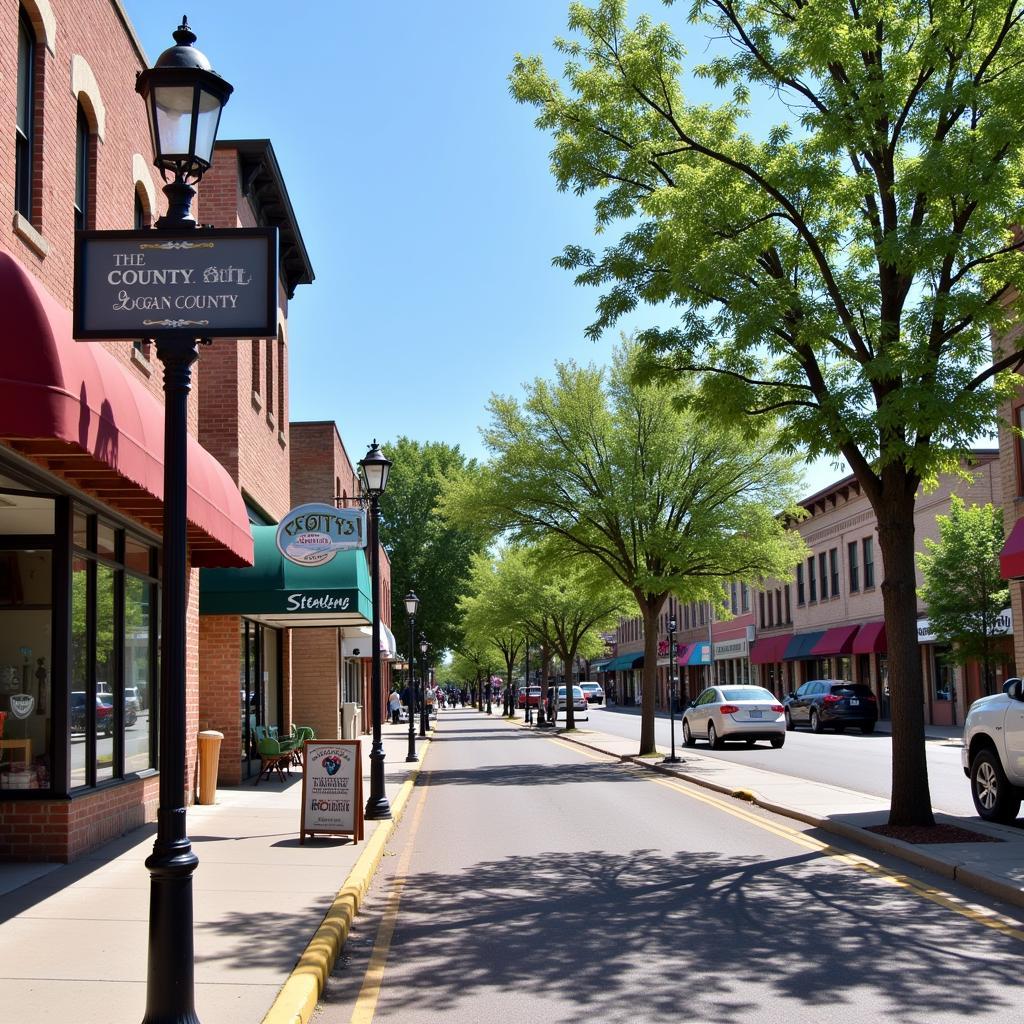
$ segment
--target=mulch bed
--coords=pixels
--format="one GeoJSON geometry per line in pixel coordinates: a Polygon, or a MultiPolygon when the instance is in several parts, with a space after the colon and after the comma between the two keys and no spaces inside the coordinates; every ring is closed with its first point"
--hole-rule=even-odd
{"type": "Polygon", "coordinates": [[[1006,840],[944,823],[931,826],[895,826],[885,825],[867,826],[866,830],[912,844],[980,843],[1000,843],[1006,840]]]}

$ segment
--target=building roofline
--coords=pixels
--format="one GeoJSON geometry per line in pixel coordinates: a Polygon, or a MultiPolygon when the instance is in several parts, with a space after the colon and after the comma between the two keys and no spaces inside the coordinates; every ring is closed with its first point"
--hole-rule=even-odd
{"type": "Polygon", "coordinates": [[[265,139],[225,139],[216,141],[215,150],[235,150],[242,160],[242,192],[252,202],[259,217],[271,226],[276,226],[280,229],[281,261],[286,274],[286,292],[291,299],[298,284],[311,284],[315,278],[312,266],[271,140],[265,139]]]}

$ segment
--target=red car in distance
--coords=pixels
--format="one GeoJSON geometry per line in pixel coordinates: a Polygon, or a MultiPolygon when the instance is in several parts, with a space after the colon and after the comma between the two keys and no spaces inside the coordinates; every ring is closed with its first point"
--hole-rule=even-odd
{"type": "Polygon", "coordinates": [[[541,692],[540,686],[531,686],[527,691],[521,689],[518,694],[518,707],[521,709],[527,707],[537,707],[541,692]]]}

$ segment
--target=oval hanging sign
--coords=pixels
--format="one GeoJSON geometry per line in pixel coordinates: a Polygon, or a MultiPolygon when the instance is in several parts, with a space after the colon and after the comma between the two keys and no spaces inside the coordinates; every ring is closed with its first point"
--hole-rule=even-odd
{"type": "Polygon", "coordinates": [[[365,547],[365,512],[357,509],[340,509],[330,505],[313,503],[295,507],[282,519],[277,528],[276,541],[278,549],[284,557],[299,565],[312,566],[322,565],[332,560],[339,551],[365,547]]]}

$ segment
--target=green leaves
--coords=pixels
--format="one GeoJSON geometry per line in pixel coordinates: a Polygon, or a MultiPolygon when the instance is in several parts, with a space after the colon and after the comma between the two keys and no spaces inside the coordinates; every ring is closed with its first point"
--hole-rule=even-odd
{"type": "Polygon", "coordinates": [[[675,304],[680,314],[675,327],[641,332],[647,378],[692,374],[709,408],[725,401],[740,414],[781,416],[784,443],[848,458],[866,487],[881,488],[881,468],[897,463],[919,482],[994,425],[1000,392],[990,386],[998,371],[1015,365],[1010,353],[992,368],[989,335],[1005,333],[1014,312],[1007,299],[1024,287],[1023,239],[1010,231],[1024,203],[1024,135],[1019,130],[1019,98],[1024,88],[1024,43],[1020,0],[935,0],[883,0],[853,5],[841,0],[766,4],[759,0],[696,0],[689,17],[719,41],[705,66],[688,68],[684,48],[669,26],[642,17],[630,26],[620,0],[603,0],[592,7],[570,6],[571,41],[558,46],[569,59],[560,78],[550,75],[539,58],[518,59],[510,79],[513,96],[537,109],[537,125],[553,135],[552,170],[559,187],[593,195],[597,230],[621,228],[620,236],[599,254],[573,244],[554,262],[575,272],[577,284],[602,289],[590,335],[594,338],[643,305],[675,304]],[[686,74],[709,79],[722,93],[718,103],[698,104],[686,100],[686,74]],[[787,108],[792,119],[766,124],[764,111],[787,108]]]}
{"type": "Polygon", "coordinates": [[[973,660],[982,662],[987,672],[995,657],[994,633],[998,616],[1009,604],[1009,585],[1001,578],[999,556],[1004,540],[1002,510],[988,504],[966,506],[962,499],[955,495],[951,497],[949,514],[937,516],[940,537],[938,541],[924,540],[925,551],[916,557],[925,582],[918,592],[927,607],[931,629],[939,641],[953,645],[951,660],[961,665],[973,660]]]}

